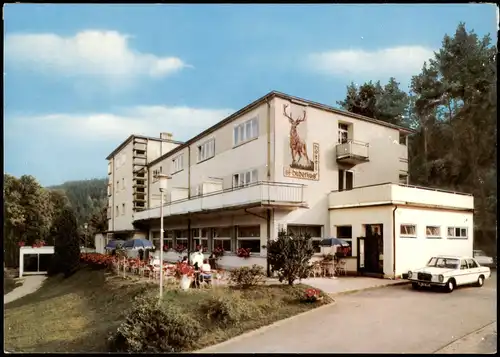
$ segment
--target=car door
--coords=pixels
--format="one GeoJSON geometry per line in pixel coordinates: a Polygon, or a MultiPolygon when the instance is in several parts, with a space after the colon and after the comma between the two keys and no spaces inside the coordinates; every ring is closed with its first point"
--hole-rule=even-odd
{"type": "Polygon", "coordinates": [[[469,269],[468,283],[473,283],[477,281],[479,277],[481,269],[480,268],[480,267],[474,259],[467,259],[467,261],[469,269]]]}
{"type": "Polygon", "coordinates": [[[468,265],[466,260],[461,258],[460,263],[460,268],[455,278],[457,285],[462,285],[467,284],[469,273],[468,265]]]}

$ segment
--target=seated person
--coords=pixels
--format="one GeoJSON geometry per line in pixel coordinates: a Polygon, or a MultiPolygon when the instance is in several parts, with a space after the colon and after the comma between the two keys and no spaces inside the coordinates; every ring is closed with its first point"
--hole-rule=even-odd
{"type": "Polygon", "coordinates": [[[212,275],[211,272],[211,267],[207,259],[205,259],[201,267],[201,271],[200,274],[204,281],[205,280],[210,280],[212,275]]]}
{"type": "Polygon", "coordinates": [[[188,262],[188,257],[186,256],[185,255],[182,259],[181,263],[183,263],[187,264],[188,262]]]}

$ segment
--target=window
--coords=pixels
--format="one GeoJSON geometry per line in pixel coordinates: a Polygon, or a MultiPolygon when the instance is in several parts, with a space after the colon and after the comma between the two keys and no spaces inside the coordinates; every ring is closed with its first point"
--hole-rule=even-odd
{"type": "Polygon", "coordinates": [[[468,237],[467,232],[467,228],[455,227],[448,227],[447,236],[452,239],[467,239],[468,237]]]}
{"type": "Polygon", "coordinates": [[[172,174],[181,171],[183,168],[183,153],[172,160],[172,174]]]}
{"type": "Polygon", "coordinates": [[[441,238],[441,231],[439,226],[426,226],[426,237],[429,238],[441,238]]]}
{"type": "Polygon", "coordinates": [[[173,234],[175,238],[175,245],[182,245],[186,247],[187,249],[188,243],[188,230],[175,230],[174,229],[173,234]]]}
{"type": "Polygon", "coordinates": [[[352,171],[349,171],[341,169],[338,172],[338,190],[341,191],[348,190],[352,190],[353,188],[353,184],[354,176],[352,171]]]}
{"type": "Polygon", "coordinates": [[[208,249],[208,229],[204,228],[195,228],[197,229],[192,229],[192,233],[194,248],[196,249],[197,246],[201,246],[208,249]]]}
{"type": "Polygon", "coordinates": [[[467,259],[467,261],[469,269],[473,268],[477,268],[479,267],[475,260],[471,259],[467,259]]]}
{"type": "Polygon", "coordinates": [[[118,204],[115,208],[115,217],[118,217],[119,213],[119,211],[118,204]]]}
{"type": "Polygon", "coordinates": [[[254,183],[258,181],[258,171],[256,170],[250,170],[252,171],[247,171],[242,173],[238,173],[233,175],[233,187],[239,187],[247,185],[254,183]]]}
{"type": "Polygon", "coordinates": [[[336,228],[337,238],[341,239],[349,243],[349,248],[351,248],[347,250],[347,256],[352,256],[352,226],[337,226],[336,228]]]}
{"type": "Polygon", "coordinates": [[[320,246],[322,234],[322,226],[316,226],[310,225],[312,226],[302,225],[288,225],[287,228],[288,235],[301,236],[308,234],[311,236],[311,242],[314,249],[317,254],[321,251],[320,246]]]}
{"type": "Polygon", "coordinates": [[[238,248],[250,248],[251,253],[260,253],[261,246],[260,235],[260,225],[253,226],[237,226],[237,234],[238,248]]]}
{"type": "MultiPolygon", "coordinates": [[[[164,249],[168,250],[173,248],[173,240],[171,235],[168,235],[168,232],[165,232],[163,242],[164,245],[164,249]]],[[[161,232],[159,231],[153,231],[152,234],[152,242],[156,249],[160,250],[160,240],[161,232]]]]}
{"type": "Polygon", "coordinates": [[[116,191],[118,194],[119,188],[119,181],[120,180],[116,181],[116,191]]]}
{"type": "Polygon", "coordinates": [[[460,262],[460,270],[464,270],[468,269],[467,261],[462,259],[460,262]]]}
{"type": "Polygon", "coordinates": [[[198,162],[200,162],[208,159],[213,157],[215,153],[215,141],[216,140],[212,139],[207,141],[199,146],[198,147],[198,162]]]}
{"type": "Polygon", "coordinates": [[[253,139],[258,137],[259,133],[258,122],[258,117],[246,121],[234,127],[233,132],[234,146],[236,146],[253,139]]]}
{"type": "Polygon", "coordinates": [[[122,178],[122,190],[126,189],[125,188],[125,178],[122,178]]]}
{"type": "Polygon", "coordinates": [[[339,123],[338,126],[338,144],[343,144],[348,142],[348,140],[349,124],[339,123]]]}
{"type": "Polygon", "coordinates": [[[217,248],[218,247],[222,247],[226,252],[230,252],[232,251],[231,240],[231,227],[221,227],[217,228],[212,228],[212,237],[213,249],[217,248]]]}
{"type": "Polygon", "coordinates": [[[399,174],[399,183],[402,184],[407,185],[408,183],[408,175],[406,174],[399,174]]]}
{"type": "Polygon", "coordinates": [[[125,215],[125,203],[122,203],[122,215],[125,215]]]}
{"type": "Polygon", "coordinates": [[[417,237],[416,230],[416,225],[410,224],[401,224],[400,227],[400,236],[403,237],[408,237],[415,238],[417,237]]]}
{"type": "Polygon", "coordinates": [[[399,134],[399,144],[404,145],[406,146],[407,144],[407,135],[401,132],[399,134]]]}

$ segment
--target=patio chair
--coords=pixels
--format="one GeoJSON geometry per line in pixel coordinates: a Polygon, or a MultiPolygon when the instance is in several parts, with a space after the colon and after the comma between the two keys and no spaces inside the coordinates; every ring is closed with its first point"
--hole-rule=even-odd
{"type": "Polygon", "coordinates": [[[312,270],[311,268],[310,275],[308,276],[317,277],[321,277],[323,272],[322,269],[321,264],[318,262],[314,262],[312,265],[312,270]]]}
{"type": "Polygon", "coordinates": [[[335,273],[338,275],[347,275],[346,265],[346,261],[342,259],[336,264],[335,269],[335,273]]]}

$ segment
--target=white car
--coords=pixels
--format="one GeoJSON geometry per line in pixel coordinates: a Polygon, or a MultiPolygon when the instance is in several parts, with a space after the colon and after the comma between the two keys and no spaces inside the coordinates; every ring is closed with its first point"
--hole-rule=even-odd
{"type": "Polygon", "coordinates": [[[471,284],[476,284],[479,288],[483,285],[485,280],[491,276],[490,268],[482,266],[473,258],[456,256],[435,256],[430,259],[426,267],[409,271],[408,278],[412,284],[412,288],[417,289],[420,287],[430,287],[434,286],[443,287],[448,292],[452,292],[456,287],[471,284]]]}
{"type": "Polygon", "coordinates": [[[491,266],[495,265],[494,263],[494,259],[491,257],[487,256],[485,252],[481,250],[473,250],[473,256],[474,258],[480,265],[485,266],[491,266]]]}

